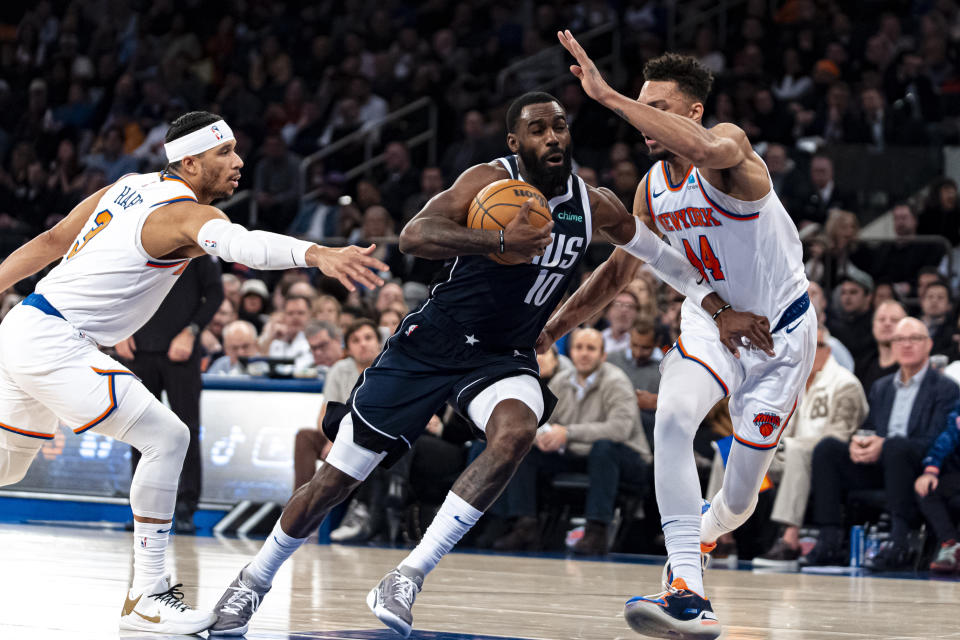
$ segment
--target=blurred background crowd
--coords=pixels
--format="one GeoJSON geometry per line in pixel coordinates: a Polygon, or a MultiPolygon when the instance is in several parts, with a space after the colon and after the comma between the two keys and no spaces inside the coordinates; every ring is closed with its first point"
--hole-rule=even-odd
{"type": "MultiPolygon", "coordinates": [[[[559,28],[571,28],[622,92],[638,94],[644,62],[668,49],[693,54],[717,76],[703,123],[733,122],[744,128],[769,168],[776,189],[801,233],[811,294],[824,329],[814,377],[836,365],[849,372],[813,411],[784,440],[806,441],[806,467],[826,464],[808,438],[850,441],[861,425],[885,438],[889,415],[875,416],[874,383],[913,366],[911,344],[924,353],[920,374],[960,380],[960,330],[957,326],[960,145],[960,4],[955,0],[779,1],[749,0],[699,18],[694,0],[404,1],[232,2],[190,0],[41,0],[25,13],[12,5],[0,8],[0,257],[54,224],[87,195],[127,173],[164,168],[163,138],[173,117],[198,108],[222,114],[235,133],[245,166],[239,192],[221,205],[236,222],[330,244],[378,242],[377,255],[391,265],[388,285],[353,294],[316,272],[255,273],[233,264],[204,265],[190,293],[205,303],[162,341],[197,323],[188,354],[209,374],[292,374],[327,378],[327,399],[347,391],[406,313],[422,301],[440,264],[399,254],[393,242],[404,223],[466,168],[506,154],[504,116],[509,100],[526,90],[545,89],[558,97],[568,111],[577,173],[589,184],[607,186],[631,209],[636,187],[650,165],[640,133],[583,95],[554,36],[559,28]],[[914,337],[897,321],[916,317],[923,329],[914,337]],[[287,365],[255,364],[258,357],[287,359],[287,365]]],[[[659,361],[678,337],[680,296],[644,272],[585,330],[566,340],[540,364],[562,402],[554,419],[567,435],[540,434],[534,455],[500,504],[501,524],[476,543],[511,549],[556,545],[558,530],[542,516],[585,500],[586,528],[577,550],[590,554],[639,547],[624,521],[656,522],[649,480],[659,361]],[[603,370],[603,395],[585,403],[564,386],[603,370]],[[610,459],[622,473],[609,478],[610,459]]],[[[338,539],[416,536],[418,520],[405,511],[415,497],[441,496],[478,445],[457,415],[438,416],[404,468],[372,482],[352,504],[338,539]]],[[[949,391],[924,400],[926,424],[901,434],[917,442],[910,458],[908,494],[874,479],[838,484],[887,492],[881,501],[896,547],[883,562],[904,564],[905,533],[920,526],[913,484],[956,399],[949,391]]],[[[805,496],[798,514],[766,510],[742,555],[796,561],[802,525],[841,526],[839,515],[807,512],[805,496]]],[[[721,406],[706,422],[698,451],[707,492],[711,469],[723,469],[710,442],[730,434],[729,418],[721,406]]],[[[327,445],[317,433],[297,437],[297,483],[307,477],[327,445]]],[[[2,313],[33,289],[34,279],[4,292],[2,313]]],[[[584,276],[610,253],[598,244],[584,266],[584,276]]],[[[941,521],[935,537],[944,545],[957,537],[941,521]]],[[[805,492],[818,494],[807,473],[805,492]]]]}

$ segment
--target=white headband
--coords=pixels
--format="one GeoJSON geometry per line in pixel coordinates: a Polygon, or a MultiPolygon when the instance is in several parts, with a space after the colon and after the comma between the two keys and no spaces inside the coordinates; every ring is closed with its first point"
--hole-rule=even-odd
{"type": "Polygon", "coordinates": [[[169,164],[182,160],[186,155],[197,155],[230,140],[235,140],[231,129],[223,120],[219,121],[164,144],[165,153],[169,164]]]}

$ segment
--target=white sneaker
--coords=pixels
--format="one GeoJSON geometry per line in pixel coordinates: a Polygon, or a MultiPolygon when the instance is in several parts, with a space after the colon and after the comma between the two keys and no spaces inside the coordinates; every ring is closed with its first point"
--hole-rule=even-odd
{"type": "Polygon", "coordinates": [[[138,594],[129,590],[122,611],[119,626],[121,630],[129,630],[176,634],[194,634],[206,630],[215,623],[216,617],[215,613],[198,611],[183,603],[183,592],[179,590],[180,584],[170,586],[169,576],[164,576],[148,589],[138,594]]]}

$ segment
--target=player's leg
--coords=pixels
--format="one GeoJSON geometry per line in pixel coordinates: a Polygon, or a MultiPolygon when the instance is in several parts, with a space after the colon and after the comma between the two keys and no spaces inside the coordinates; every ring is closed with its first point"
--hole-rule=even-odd
{"type": "Polygon", "coordinates": [[[485,449],[464,471],[454,484],[419,544],[368,596],[368,604],[380,620],[405,637],[410,634],[412,627],[412,606],[426,576],[473,526],[504,490],[533,443],[537,427],[544,410],[543,392],[537,379],[527,373],[499,380],[484,389],[469,403],[467,412],[474,424],[484,429],[487,442],[485,449]]]}
{"type": "Polygon", "coordinates": [[[774,335],[774,346],[777,356],[772,360],[756,352],[745,352],[742,357],[747,360],[748,378],[731,398],[730,410],[735,436],[726,467],[723,484],[704,515],[701,530],[701,541],[709,545],[726,532],[735,530],[751,516],[756,506],[760,486],[773,459],[781,435],[798,406],[807,378],[812,367],[817,337],[816,316],[810,309],[789,334],[782,331],[774,335]]]}
{"type": "Polygon", "coordinates": [[[720,632],[720,627],[704,594],[700,547],[701,490],[693,453],[693,438],[700,424],[712,408],[724,395],[724,388],[719,385],[714,372],[706,368],[701,361],[682,356],[678,349],[667,355],[660,384],[654,436],[654,464],[656,493],[672,575],[666,591],[654,595],[631,598],[625,606],[625,618],[634,631],[656,637],[716,637],[720,632]]]}
{"type": "Polygon", "coordinates": [[[383,459],[387,452],[376,453],[355,443],[353,416],[348,412],[341,418],[339,430],[325,461],[309,481],[295,490],[269,536],[249,564],[243,568],[221,597],[214,609],[217,619],[209,631],[210,636],[242,636],[247,632],[250,620],[271,587],[275,575],[285,561],[300,547],[334,507],[346,499],[383,459]]]}

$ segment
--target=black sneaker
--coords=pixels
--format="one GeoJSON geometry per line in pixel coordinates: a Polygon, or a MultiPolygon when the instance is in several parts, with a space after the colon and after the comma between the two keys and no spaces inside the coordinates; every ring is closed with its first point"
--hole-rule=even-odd
{"type": "Polygon", "coordinates": [[[910,550],[904,545],[895,543],[892,541],[885,541],[880,547],[869,568],[874,571],[900,571],[912,568],[910,550]]]}
{"type": "Polygon", "coordinates": [[[842,545],[839,545],[820,539],[808,554],[798,559],[799,566],[844,566],[848,564],[849,559],[842,545]]]}
{"type": "Polygon", "coordinates": [[[754,567],[780,568],[787,569],[797,569],[798,565],[798,560],[801,554],[800,547],[794,548],[787,545],[781,537],[774,544],[767,552],[753,559],[752,563],[754,567]]]}

